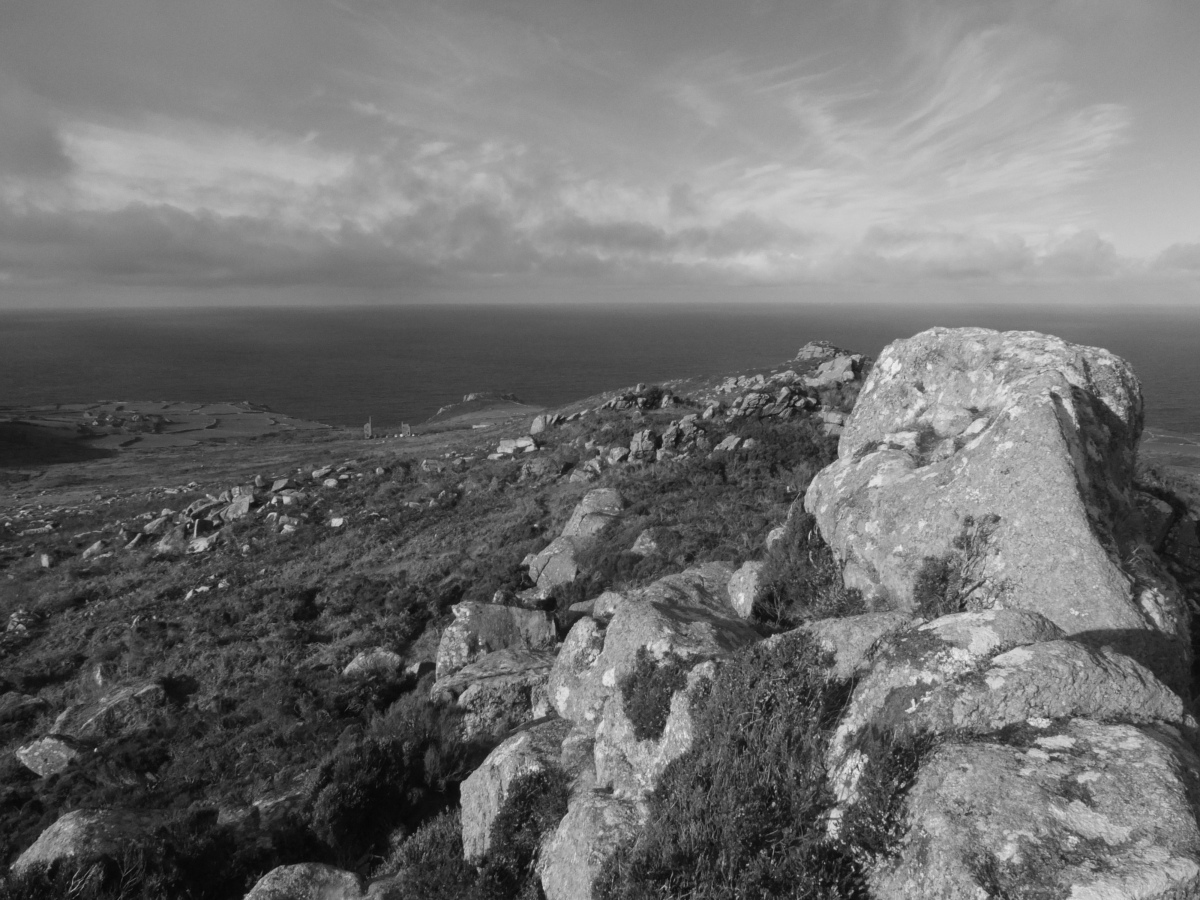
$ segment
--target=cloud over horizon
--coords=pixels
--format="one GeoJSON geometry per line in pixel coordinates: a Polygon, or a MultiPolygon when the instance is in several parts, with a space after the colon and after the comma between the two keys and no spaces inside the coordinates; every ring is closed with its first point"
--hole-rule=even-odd
{"type": "MultiPolygon", "coordinates": [[[[1025,3],[847,0],[803,7],[763,0],[740,11],[709,0],[638,7],[616,0],[591,5],[521,0],[283,2],[161,9],[145,0],[101,0],[63,32],[61,0],[17,1],[0,36],[0,277],[4,284],[102,283],[204,287],[316,285],[381,288],[475,280],[556,277],[616,281],[775,283],[794,281],[964,279],[1025,280],[1192,276],[1199,273],[1200,211],[1147,247],[1155,223],[1121,192],[1173,194],[1162,181],[1165,162],[1133,168],[1156,121],[1141,112],[1154,78],[1109,90],[1080,34],[1097,45],[1135,26],[1100,0],[1052,2],[1054,15],[1025,3]]],[[[1155,0],[1136,23],[1149,53],[1175,22],[1155,0]]]]}

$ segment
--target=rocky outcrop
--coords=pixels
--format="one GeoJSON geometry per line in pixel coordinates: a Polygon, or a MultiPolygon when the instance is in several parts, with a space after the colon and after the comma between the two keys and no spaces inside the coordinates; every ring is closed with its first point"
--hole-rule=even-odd
{"type": "Polygon", "coordinates": [[[557,643],[557,634],[552,615],[542,611],[475,602],[464,602],[451,607],[455,619],[444,631],[439,642],[436,664],[436,678],[442,681],[486,654],[505,649],[538,651],[552,649],[557,643]]]}
{"type": "Polygon", "coordinates": [[[905,803],[910,827],[894,860],[885,861],[871,876],[872,895],[880,900],[956,900],[967,897],[1014,897],[1143,898],[1159,900],[1196,896],[1200,889],[1200,834],[1195,815],[1200,759],[1173,729],[1075,720],[1055,726],[1048,720],[1033,720],[1020,740],[953,743],[939,748],[922,769],[905,803]]]}
{"type": "Polygon", "coordinates": [[[485,655],[449,676],[436,682],[432,691],[433,696],[446,700],[453,700],[465,713],[462,723],[464,737],[468,739],[484,736],[496,736],[533,719],[543,717],[549,710],[547,683],[555,657],[552,652],[521,649],[504,649],[485,655]]]}
{"type": "Polygon", "coordinates": [[[571,726],[566,720],[555,719],[518,732],[507,739],[492,751],[482,765],[461,784],[462,832],[464,855],[469,861],[482,857],[488,852],[492,824],[502,808],[512,784],[522,777],[544,771],[558,765],[563,742],[571,726]]]}
{"type": "Polygon", "coordinates": [[[590,617],[583,619],[572,628],[550,676],[550,700],[559,714],[578,723],[598,723],[605,703],[620,681],[632,671],[640,648],[660,660],[669,655],[693,662],[722,657],[761,638],[756,630],[736,617],[727,599],[727,586],[732,572],[726,564],[710,563],[664,578],[644,588],[628,592],[620,600],[606,628],[590,617]]]}
{"type": "Polygon", "coordinates": [[[1186,684],[1190,662],[1189,613],[1175,585],[1150,552],[1133,505],[1131,487],[1136,447],[1142,424],[1141,388],[1129,366],[1113,354],[1035,333],[936,328],[887,347],[868,378],[839,443],[839,459],[815,478],[805,499],[824,536],[844,563],[846,585],[862,589],[876,601],[907,609],[914,604],[914,587],[926,558],[945,559],[958,568],[964,590],[958,600],[971,608],[1019,608],[1039,612],[1069,634],[1096,645],[1111,645],[1136,658],[1176,688],[1186,684]]]}

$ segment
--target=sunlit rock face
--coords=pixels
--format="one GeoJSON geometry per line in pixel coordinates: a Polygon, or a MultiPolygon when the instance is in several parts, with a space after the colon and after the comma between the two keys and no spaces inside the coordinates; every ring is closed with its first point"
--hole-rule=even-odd
{"type": "Polygon", "coordinates": [[[1092,644],[1113,646],[1139,660],[1178,690],[1186,685],[1190,663],[1189,614],[1178,589],[1150,551],[1130,492],[1143,413],[1140,386],[1129,364],[1106,350],[1079,346],[1039,333],[936,328],[887,346],[871,372],[841,438],[838,460],[814,479],[804,503],[845,565],[846,585],[862,589],[880,606],[908,609],[914,605],[914,590],[924,559],[952,554],[963,573],[964,609],[1017,608],[1041,613],[1069,634],[1092,644]]]}

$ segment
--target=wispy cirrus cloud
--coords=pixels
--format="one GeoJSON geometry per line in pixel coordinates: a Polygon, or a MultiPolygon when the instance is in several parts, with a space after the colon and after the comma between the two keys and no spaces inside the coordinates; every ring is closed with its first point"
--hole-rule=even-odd
{"type": "MultiPolygon", "coordinates": [[[[595,19],[574,21],[561,9],[543,22],[520,0],[498,6],[409,0],[400,10],[346,0],[333,18],[311,5],[304,35],[334,27],[340,37],[292,82],[272,77],[263,95],[224,105],[225,77],[201,83],[188,103],[147,102],[140,108],[40,104],[32,89],[0,99],[0,140],[0,271],[10,280],[97,279],[132,283],[389,285],[442,279],[572,273],[581,277],[734,280],[973,278],[1017,279],[1114,277],[1132,266],[1097,229],[1088,193],[1132,135],[1133,111],[1118,102],[1088,98],[1062,73],[1060,46],[1021,17],[962,15],[930,0],[895,35],[876,28],[869,46],[843,27],[798,31],[797,47],[714,40],[704,53],[685,43],[657,48],[630,22],[623,45],[595,19]]],[[[807,25],[806,11],[788,8],[780,24],[807,25]]],[[[1188,269],[1186,249],[1156,267],[1188,269]]],[[[729,12],[712,8],[727,31],[729,12]]]]}

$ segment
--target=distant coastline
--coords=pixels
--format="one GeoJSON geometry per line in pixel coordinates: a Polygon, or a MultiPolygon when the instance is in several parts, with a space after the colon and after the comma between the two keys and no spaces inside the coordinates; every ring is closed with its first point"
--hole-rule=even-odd
{"type": "Polygon", "coordinates": [[[890,341],[938,324],[1044,331],[1077,343],[1104,347],[1130,360],[1142,381],[1149,427],[1200,435],[1200,356],[1194,353],[1193,336],[1200,332],[1200,312],[1188,309],[1088,310],[1080,308],[976,307],[795,306],[698,304],[657,307],[423,307],[320,310],[306,309],[0,313],[0,407],[92,402],[101,397],[137,400],[161,396],[199,404],[222,398],[244,398],[299,419],[350,428],[372,421],[382,429],[428,420],[440,408],[476,391],[510,391],[529,404],[548,407],[633,384],[754,368],[789,358],[804,342],[822,338],[873,356],[890,341]]]}

